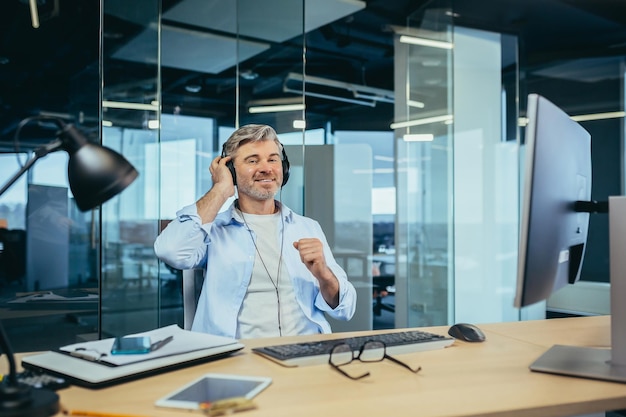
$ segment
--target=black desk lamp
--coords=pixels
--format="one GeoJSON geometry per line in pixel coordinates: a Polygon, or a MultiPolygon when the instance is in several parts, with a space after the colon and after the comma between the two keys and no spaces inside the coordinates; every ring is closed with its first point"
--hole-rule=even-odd
{"type": "Polygon", "coordinates": [[[33,166],[36,161],[52,152],[63,150],[69,153],[68,172],[68,180],[78,208],[83,212],[94,208],[118,194],[137,178],[138,173],[135,169],[123,156],[108,148],[88,142],[84,135],[71,124],[67,125],[61,119],[45,116],[35,116],[23,120],[15,131],[15,142],[18,141],[21,129],[29,123],[36,120],[47,120],[55,122],[60,128],[56,139],[36,149],[33,157],[26,162],[22,167],[0,190],[0,196],[18,179],[33,166]]]}
{"type": "MultiPolygon", "coordinates": [[[[56,139],[36,149],[33,156],[22,167],[0,190],[0,196],[10,188],[13,183],[33,166],[36,161],[52,152],[63,150],[69,153],[68,172],[68,181],[78,207],[81,211],[86,211],[94,208],[121,192],[137,178],[138,172],[123,156],[108,148],[88,142],[84,135],[71,124],[65,124],[61,119],[45,116],[35,116],[23,120],[16,129],[14,140],[18,142],[21,129],[29,123],[35,121],[51,121],[57,124],[60,130],[56,133],[56,139]]],[[[6,354],[9,364],[9,373],[4,377],[0,386],[0,417],[48,417],[59,412],[59,397],[55,392],[45,389],[34,389],[18,383],[15,358],[4,329],[0,321],[0,349],[6,354]]]]}

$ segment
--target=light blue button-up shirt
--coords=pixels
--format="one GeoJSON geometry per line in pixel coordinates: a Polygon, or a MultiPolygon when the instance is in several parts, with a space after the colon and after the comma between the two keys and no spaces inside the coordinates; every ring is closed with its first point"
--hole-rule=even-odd
{"type": "MultiPolygon", "coordinates": [[[[225,211],[219,213],[213,222],[203,224],[194,204],[180,210],[175,218],[162,232],[155,241],[154,247],[157,257],[175,269],[206,268],[205,278],[191,330],[236,338],[237,320],[251,277],[255,255],[255,246],[245,225],[234,217],[234,204],[225,211]]],[[[289,273],[297,301],[308,320],[305,334],[331,333],[331,328],[323,313],[340,320],[350,320],[356,309],[356,291],[348,280],[345,272],[336,262],[319,223],[309,218],[298,215],[282,204],[284,244],[283,258],[289,273]],[[326,302],[321,294],[318,281],[301,261],[299,253],[291,244],[302,238],[318,238],[323,244],[326,263],[339,281],[339,305],[333,309],[326,302]]]]}

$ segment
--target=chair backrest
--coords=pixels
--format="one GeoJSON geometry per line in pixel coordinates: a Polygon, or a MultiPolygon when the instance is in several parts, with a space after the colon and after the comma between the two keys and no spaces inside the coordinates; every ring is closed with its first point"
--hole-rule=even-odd
{"type": "Polygon", "coordinates": [[[190,330],[194,318],[201,289],[204,278],[204,269],[191,269],[182,271],[183,301],[184,330],[190,330]]]}

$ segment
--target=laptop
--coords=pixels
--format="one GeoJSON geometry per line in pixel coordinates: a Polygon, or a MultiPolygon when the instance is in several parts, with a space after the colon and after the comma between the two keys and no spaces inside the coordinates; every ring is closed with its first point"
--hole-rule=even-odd
{"type": "MultiPolygon", "coordinates": [[[[23,356],[22,361],[22,367],[26,369],[32,369],[63,377],[74,385],[90,388],[100,388],[160,373],[226,357],[244,348],[242,344],[235,339],[186,331],[179,329],[174,329],[174,341],[158,351],[154,356],[148,355],[122,355],[128,357],[134,357],[138,360],[123,361],[123,357],[115,364],[90,358],[85,355],[72,355],[73,351],[84,352],[90,350],[95,346],[102,350],[105,345],[108,352],[113,342],[113,338],[62,347],[58,350],[23,356]],[[186,346],[182,350],[179,346],[186,346]]],[[[160,335],[154,340],[161,340],[163,334],[173,328],[166,328],[142,334],[160,335]]]]}

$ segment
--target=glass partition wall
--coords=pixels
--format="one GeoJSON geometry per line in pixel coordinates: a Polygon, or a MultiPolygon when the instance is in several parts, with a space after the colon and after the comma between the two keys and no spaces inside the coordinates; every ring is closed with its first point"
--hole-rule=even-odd
{"type": "MultiPolygon", "coordinates": [[[[0,196],[0,319],[14,351],[31,351],[51,349],[84,337],[97,337],[99,298],[100,209],[82,212],[77,207],[67,179],[68,153],[58,151],[41,158],[0,196]]],[[[10,132],[11,140],[0,143],[0,187],[20,171],[35,154],[57,138],[59,122],[71,123],[90,141],[99,142],[100,120],[98,112],[99,91],[98,32],[100,25],[100,10],[96,1],[65,12],[63,18],[73,22],[81,15],[81,26],[60,23],[67,29],[63,34],[68,37],[89,34],[84,41],[80,62],[97,63],[83,67],[79,74],[68,78],[57,69],[48,71],[37,65],[35,49],[45,45],[51,57],[59,48],[45,30],[38,31],[31,27],[29,20],[16,22],[15,27],[20,36],[5,38],[29,59],[22,61],[14,59],[15,68],[34,68],[46,77],[45,83],[23,82],[3,75],[12,88],[3,88],[4,116],[16,117],[19,122],[2,124],[3,136],[10,132]],[[35,115],[22,103],[11,109],[11,94],[32,99],[39,107],[35,115]],[[45,97],[52,97],[52,103],[46,102],[45,97]],[[66,104],[61,108],[56,101],[66,104]],[[84,31],[79,28],[94,28],[84,31]]],[[[5,18],[17,10],[3,3],[5,18]]],[[[44,26],[53,24],[42,14],[41,22],[44,26]]]]}
{"type": "MultiPolygon", "coordinates": [[[[541,94],[562,108],[592,134],[593,200],[606,201],[610,195],[623,195],[624,89],[624,56],[609,44],[592,51],[565,54],[556,47],[542,49],[529,31],[521,43],[516,35],[477,29],[492,26],[488,18],[475,14],[471,29],[457,24],[459,1],[433,0],[409,17],[406,27],[396,31],[395,76],[396,87],[395,124],[397,192],[396,327],[448,324],[461,321],[478,323],[530,319],[573,314],[608,314],[609,296],[608,221],[605,215],[592,215],[581,281],[554,294],[549,301],[518,310],[512,306],[516,278],[519,210],[524,148],[526,98],[529,93],[541,94]],[[427,98],[438,97],[438,105],[432,107],[427,98]]],[[[566,30],[580,33],[580,26],[573,23],[566,30]]],[[[597,33],[612,31],[606,27],[597,33]]],[[[577,11],[564,8],[563,13],[577,11]]]]}
{"type": "MultiPolygon", "coordinates": [[[[118,288],[103,297],[103,333],[180,322],[180,273],[155,260],[150,252],[152,240],[181,206],[192,203],[211,187],[208,164],[221,150],[221,145],[237,126],[249,123],[266,123],[275,127],[288,150],[292,166],[290,181],[278,198],[295,210],[321,222],[337,258],[344,266],[360,294],[356,317],[351,323],[332,323],[335,331],[450,324],[457,321],[486,322],[516,320],[529,317],[512,307],[516,270],[523,125],[518,124],[528,92],[544,92],[531,76],[520,80],[520,53],[517,36],[456,25],[453,0],[433,0],[407,17],[405,26],[391,26],[383,42],[391,46],[392,70],[383,71],[347,54],[336,58],[333,79],[324,77],[315,62],[321,51],[306,46],[320,41],[335,42],[339,52],[346,41],[330,23],[343,20],[349,24],[365,5],[356,3],[349,11],[334,5],[333,16],[320,21],[319,10],[310,2],[274,1],[201,2],[186,0],[164,10],[153,9],[155,20],[136,27],[136,42],[115,49],[111,63],[152,66],[154,79],[137,79],[135,84],[140,86],[142,110],[123,110],[127,115],[142,116],[141,125],[108,128],[104,138],[139,166],[144,178],[116,202],[103,208],[103,287],[118,288]],[[203,99],[203,107],[195,106],[182,89],[203,99]],[[266,25],[268,9],[282,25],[266,25]],[[106,259],[118,258],[112,273],[107,270],[106,259]],[[130,313],[144,319],[129,322],[130,313]]],[[[103,101],[114,86],[107,86],[105,61],[103,101]]],[[[107,121],[108,108],[104,108],[103,122],[107,121]]]]}
{"type": "MultiPolygon", "coordinates": [[[[157,260],[153,251],[153,241],[180,208],[193,203],[211,188],[210,163],[221,151],[222,144],[238,126],[250,123],[265,123],[274,126],[280,137],[287,134],[291,143],[303,143],[304,137],[301,123],[304,119],[302,88],[296,93],[273,95],[275,89],[267,88],[267,78],[260,78],[255,63],[283,68],[285,74],[293,73],[303,78],[303,3],[287,0],[239,1],[231,2],[186,0],[164,8],[159,0],[126,3],[104,0],[103,75],[103,141],[105,145],[120,149],[141,173],[139,180],[121,196],[116,204],[108,204],[103,207],[103,260],[101,322],[101,336],[121,335],[175,323],[182,325],[182,272],[157,260]],[[299,104],[298,109],[284,112],[266,112],[260,106],[282,104],[299,104]],[[118,45],[116,31],[124,31],[125,42],[118,45]],[[288,51],[277,44],[293,38],[288,51]],[[281,25],[268,24],[271,20],[268,13],[281,20],[281,25]],[[189,93],[194,94],[202,107],[190,100],[189,93]],[[115,75],[116,84],[108,82],[108,74],[115,75]],[[124,71],[128,76],[120,78],[115,71],[124,71]],[[260,107],[259,113],[253,112],[252,107],[260,107]]],[[[302,171],[294,167],[288,188],[285,192],[292,201],[302,201],[302,171]]],[[[304,154],[302,146],[293,153],[304,154]]]]}
{"type": "Polygon", "coordinates": [[[408,18],[406,27],[397,30],[395,41],[395,88],[396,94],[394,132],[396,144],[397,207],[396,226],[397,230],[396,271],[396,326],[414,326],[446,323],[451,315],[454,268],[454,158],[453,111],[453,23],[450,15],[451,3],[446,1],[438,1],[408,18]]]}
{"type": "MultiPolygon", "coordinates": [[[[480,173],[474,160],[495,161],[509,148],[495,137],[501,128],[498,102],[493,114],[465,118],[457,109],[472,106],[458,91],[459,85],[476,82],[465,69],[474,63],[462,64],[463,39],[468,52],[479,46],[490,65],[476,68],[472,75],[487,70],[495,81],[488,84],[493,102],[499,101],[503,66],[499,52],[503,44],[495,34],[459,30],[452,24],[449,1],[435,1],[407,18],[407,25],[384,32],[370,48],[394,64],[381,68],[356,55],[341,54],[346,41],[332,23],[348,23],[366,7],[364,2],[329,2],[328,6],[291,0],[177,1],[144,0],[136,2],[102,0],[101,83],[102,143],[122,153],[140,171],[140,177],[123,193],[101,207],[101,240],[97,229],[100,212],[94,212],[90,252],[98,306],[74,316],[91,327],[80,335],[81,339],[122,335],[174,323],[182,324],[181,272],[157,261],[152,248],[154,239],[180,207],[193,203],[212,186],[208,166],[234,128],[249,123],[268,123],[276,128],[291,160],[291,178],[278,198],[297,212],[316,219],[322,225],[334,253],[358,290],[357,316],[349,323],[331,323],[335,331],[445,324],[454,318],[455,287],[472,287],[474,266],[489,260],[494,252],[463,254],[484,224],[465,213],[482,204],[498,177],[500,186],[511,181],[499,171],[505,163],[487,165],[480,173]],[[318,48],[307,48],[308,43],[323,44],[336,52],[331,76],[322,72],[316,60],[328,59],[318,48]],[[498,121],[484,135],[480,132],[486,119],[498,121]],[[434,40],[436,46],[411,43],[416,39],[434,40]]],[[[499,230],[494,224],[480,242],[487,242],[499,230]]],[[[498,218],[515,219],[515,209],[498,218]]],[[[502,205],[499,200],[488,202],[487,207],[502,205]]],[[[71,334],[64,343],[74,342],[77,336],[71,334]]]]}
{"type": "MultiPolygon", "coordinates": [[[[0,261],[16,256],[13,270],[2,269],[2,319],[17,350],[49,349],[82,340],[120,335],[182,322],[181,272],[156,260],[152,247],[155,238],[180,207],[193,203],[212,186],[208,166],[233,130],[246,123],[268,123],[276,128],[291,160],[291,176],[278,198],[294,210],[319,221],[337,258],[358,290],[357,316],[348,323],[332,323],[334,331],[505,321],[538,316],[512,308],[517,252],[521,152],[523,148],[525,96],[535,91],[583,120],[592,134],[595,200],[622,193],[624,56],[557,59],[520,66],[528,58],[516,36],[477,29],[490,26],[478,21],[470,28],[457,24],[453,0],[434,0],[379,32],[362,34],[361,13],[376,14],[368,2],[331,0],[311,2],[287,0],[143,0],[131,2],[101,0],[101,8],[84,21],[101,28],[100,66],[89,67],[71,82],[73,91],[94,91],[86,102],[73,102],[68,117],[90,136],[124,155],[141,174],[129,188],[97,210],[79,213],[62,175],[68,158],[60,152],[41,161],[0,200],[0,261]],[[604,118],[590,118],[582,113],[600,113],[604,118]]],[[[587,260],[583,265],[583,280],[599,281],[571,287],[581,289],[586,303],[586,287],[608,287],[607,224],[602,216],[592,216],[587,260]]],[[[7,179],[32,150],[25,148],[1,155],[0,171],[7,179]]],[[[560,308],[569,295],[549,301],[560,308]]],[[[545,304],[537,312],[545,316],[545,304]]]]}
{"type": "Polygon", "coordinates": [[[102,206],[102,224],[100,325],[99,329],[101,337],[117,336],[158,327],[159,296],[163,281],[159,277],[159,266],[151,246],[158,231],[158,208],[159,171],[152,166],[159,156],[155,151],[160,139],[161,90],[160,65],[160,6],[158,1],[122,2],[104,0],[102,18],[102,144],[120,151],[136,168],[140,174],[136,181],[115,200],[102,206]],[[133,51],[133,42],[127,43],[128,38],[140,44],[142,49],[133,51]]]}
{"type": "Polygon", "coordinates": [[[461,321],[478,323],[518,319],[512,302],[515,280],[517,243],[518,193],[517,77],[518,69],[517,42],[515,37],[455,26],[453,1],[437,0],[410,16],[406,27],[397,29],[395,45],[396,97],[394,131],[396,142],[397,205],[396,298],[396,327],[440,325],[461,321]]]}

